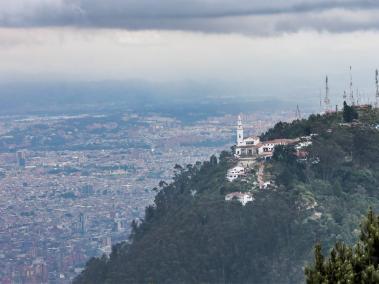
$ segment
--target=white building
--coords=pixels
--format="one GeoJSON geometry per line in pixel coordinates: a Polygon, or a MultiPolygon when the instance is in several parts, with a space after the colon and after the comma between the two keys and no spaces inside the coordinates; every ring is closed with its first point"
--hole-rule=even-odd
{"type": "Polygon", "coordinates": [[[237,141],[235,149],[235,156],[239,158],[248,159],[255,159],[257,156],[257,146],[260,142],[260,138],[255,136],[244,138],[244,134],[241,116],[238,116],[237,131],[237,141]]]}
{"type": "Polygon", "coordinates": [[[258,145],[258,155],[262,157],[267,157],[267,156],[271,157],[273,154],[275,147],[275,146],[282,145],[296,144],[298,141],[298,139],[273,139],[275,140],[271,140],[260,143],[260,145],[258,145]]]}
{"type": "Polygon", "coordinates": [[[240,177],[245,176],[245,170],[244,168],[240,166],[237,166],[233,168],[228,170],[227,172],[227,176],[226,177],[229,182],[231,182],[240,177]]]}
{"type": "Polygon", "coordinates": [[[300,137],[299,141],[296,146],[296,149],[299,150],[305,148],[306,148],[312,145],[312,136],[310,135],[311,136],[306,136],[300,137]]]}
{"type": "Polygon", "coordinates": [[[249,193],[235,192],[231,192],[233,193],[230,193],[225,196],[225,200],[227,201],[231,201],[231,200],[235,199],[242,203],[243,207],[244,206],[249,202],[251,202],[254,200],[253,196],[249,193]]]}
{"type": "Polygon", "coordinates": [[[235,156],[241,160],[239,161],[251,161],[257,158],[268,158],[272,157],[274,150],[275,146],[279,145],[283,145],[294,144],[298,142],[298,139],[277,139],[266,141],[260,141],[260,137],[254,136],[244,138],[244,133],[241,116],[238,116],[237,131],[237,143],[235,147],[235,156]]]}

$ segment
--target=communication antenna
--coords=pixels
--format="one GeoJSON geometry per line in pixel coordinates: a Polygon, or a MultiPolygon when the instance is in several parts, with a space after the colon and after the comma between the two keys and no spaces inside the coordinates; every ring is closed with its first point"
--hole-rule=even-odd
{"type": "Polygon", "coordinates": [[[347,96],[346,91],[345,89],[343,95],[343,100],[346,101],[347,100],[347,96]]]}
{"type": "Polygon", "coordinates": [[[355,104],[354,99],[353,81],[352,76],[352,68],[350,65],[350,101],[351,105],[354,105],[355,104]]]}
{"type": "Polygon", "coordinates": [[[378,108],[379,106],[379,83],[378,78],[379,74],[378,69],[376,69],[375,74],[376,92],[376,96],[375,107],[378,108]]]}
{"type": "Polygon", "coordinates": [[[319,110],[321,114],[322,111],[322,93],[320,88],[319,93],[319,110]]]}
{"type": "Polygon", "coordinates": [[[330,104],[329,93],[328,76],[326,76],[325,85],[325,96],[324,100],[325,108],[325,112],[328,112],[330,110],[329,106],[330,104]]]}
{"type": "Polygon", "coordinates": [[[297,106],[295,115],[297,120],[301,120],[301,114],[300,109],[298,104],[297,106]]]}

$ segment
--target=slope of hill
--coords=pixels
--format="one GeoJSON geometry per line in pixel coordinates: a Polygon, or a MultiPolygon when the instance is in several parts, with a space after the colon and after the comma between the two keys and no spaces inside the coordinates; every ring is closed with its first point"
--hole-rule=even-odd
{"type": "Polygon", "coordinates": [[[369,206],[379,210],[379,131],[374,127],[379,121],[379,116],[376,110],[367,109],[359,111],[360,122],[342,123],[342,113],[312,116],[306,120],[298,120],[288,124],[280,123],[263,135],[263,139],[296,137],[313,133],[312,144],[307,150],[308,156],[306,160],[297,160],[294,155],[294,149],[289,146],[277,148],[273,158],[266,166],[266,175],[275,181],[275,186],[267,190],[254,191],[254,201],[243,206],[237,201],[225,202],[225,193],[239,191],[251,191],[254,187],[249,179],[230,183],[225,180],[226,171],[236,163],[230,152],[223,152],[218,159],[214,157],[202,164],[190,165],[184,168],[177,166],[174,181],[168,185],[162,182],[153,206],[147,207],[144,220],[139,224],[134,222],[130,241],[116,245],[109,258],[105,257],[90,260],[81,275],[76,279],[74,283],[300,283],[304,281],[303,268],[312,258],[312,250],[315,242],[320,241],[325,249],[329,248],[339,239],[351,244],[357,239],[359,222],[369,206]]]}

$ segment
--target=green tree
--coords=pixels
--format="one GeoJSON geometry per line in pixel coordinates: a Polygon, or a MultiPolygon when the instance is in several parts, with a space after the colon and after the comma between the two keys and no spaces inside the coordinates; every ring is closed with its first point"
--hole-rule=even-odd
{"type": "Polygon", "coordinates": [[[379,283],[379,216],[376,216],[370,208],[366,219],[362,222],[361,229],[360,239],[354,248],[338,242],[331,251],[328,259],[325,259],[321,251],[321,244],[315,245],[315,263],[305,269],[306,281],[308,284],[335,283],[379,283]]]}
{"type": "Polygon", "coordinates": [[[358,114],[356,110],[355,110],[353,106],[351,106],[347,105],[346,101],[344,101],[343,108],[343,116],[344,122],[350,123],[351,122],[355,119],[358,119],[358,114]]]}
{"type": "Polygon", "coordinates": [[[296,150],[294,146],[292,145],[276,145],[275,148],[273,155],[273,159],[277,161],[280,161],[289,164],[294,164],[292,163],[296,162],[296,150]]]}
{"type": "Polygon", "coordinates": [[[100,258],[91,258],[86,265],[86,268],[82,274],[78,277],[77,281],[84,284],[97,284],[104,283],[106,278],[107,270],[107,264],[108,260],[106,256],[104,255],[100,258]]]}

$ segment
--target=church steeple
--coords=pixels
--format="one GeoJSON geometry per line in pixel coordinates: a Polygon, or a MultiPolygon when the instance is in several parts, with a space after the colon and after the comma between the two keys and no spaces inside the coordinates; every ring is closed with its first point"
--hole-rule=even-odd
{"type": "Polygon", "coordinates": [[[237,129],[237,146],[239,146],[243,145],[244,138],[243,133],[243,127],[242,122],[241,115],[238,116],[237,129]]]}

